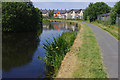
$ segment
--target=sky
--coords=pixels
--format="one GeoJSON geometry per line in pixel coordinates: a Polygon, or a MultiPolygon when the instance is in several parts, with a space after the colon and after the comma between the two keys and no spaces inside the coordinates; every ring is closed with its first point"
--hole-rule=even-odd
{"type": "Polygon", "coordinates": [[[100,1],[105,2],[118,2],[120,0],[32,0],[30,1],[37,2],[102,2],[100,1]]]}
{"type": "MultiPolygon", "coordinates": [[[[89,7],[87,6],[91,3],[89,2],[43,2],[33,1],[35,2],[32,1],[34,6],[40,9],[85,9],[87,7],[89,7]]],[[[104,2],[107,4],[111,7],[112,7],[117,3],[115,2],[104,2]]],[[[91,2],[94,3],[96,2],[91,2]]],[[[44,0],[46,1],[48,0],[44,0]]],[[[73,0],[69,0],[71,1],[73,0]]],[[[79,0],[75,0],[77,1],[79,0]]],[[[94,0],[94,1],[95,1],[96,0],[94,0]]],[[[107,1],[108,1],[109,0],[107,0],[107,1]]]]}

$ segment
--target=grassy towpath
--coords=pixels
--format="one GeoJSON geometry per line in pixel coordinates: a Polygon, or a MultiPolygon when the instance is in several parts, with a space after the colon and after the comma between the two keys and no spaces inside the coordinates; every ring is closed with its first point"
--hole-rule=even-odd
{"type": "Polygon", "coordinates": [[[95,36],[90,27],[84,24],[80,23],[81,25],[81,29],[78,34],[76,38],[70,51],[70,52],[67,53],[63,61],[62,62],[61,66],[57,75],[56,78],[107,78],[107,74],[106,74],[104,66],[102,61],[102,57],[100,52],[99,47],[96,40],[95,36]]]}

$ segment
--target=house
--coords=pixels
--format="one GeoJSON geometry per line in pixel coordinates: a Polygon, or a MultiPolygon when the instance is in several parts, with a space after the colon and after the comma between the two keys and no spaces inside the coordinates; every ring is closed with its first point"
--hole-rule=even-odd
{"type": "Polygon", "coordinates": [[[66,15],[68,20],[70,18],[73,19],[83,19],[83,15],[84,11],[83,9],[72,9],[68,11],[67,11],[66,15]]]}
{"type": "Polygon", "coordinates": [[[73,9],[69,11],[69,12],[71,16],[70,18],[75,19],[78,17],[78,13],[80,13],[81,9],[73,9]]]}
{"type": "Polygon", "coordinates": [[[66,13],[67,12],[66,8],[65,10],[60,9],[62,10],[59,10],[60,14],[59,18],[66,18],[65,12],[66,13]]]}
{"type": "Polygon", "coordinates": [[[48,10],[44,9],[46,10],[42,10],[41,8],[42,15],[45,16],[49,16],[48,10]]]}
{"type": "Polygon", "coordinates": [[[97,16],[97,20],[106,21],[110,20],[110,13],[105,13],[107,14],[102,14],[97,16]]]}
{"type": "Polygon", "coordinates": [[[78,12],[77,16],[78,14],[77,18],[82,19],[83,19],[84,10],[86,9],[82,9],[78,12]]]}
{"type": "MultiPolygon", "coordinates": [[[[60,10],[56,9],[58,10],[54,10],[54,15],[52,15],[56,18],[60,18],[69,19],[75,19],[80,18],[78,19],[83,19],[83,15],[84,11],[83,9],[75,9],[65,10],[67,9],[63,10],[62,9],[60,10]]],[[[53,10],[48,9],[50,10],[45,10],[47,9],[43,10],[41,9],[43,17],[44,16],[49,16],[49,12],[53,10]]]]}

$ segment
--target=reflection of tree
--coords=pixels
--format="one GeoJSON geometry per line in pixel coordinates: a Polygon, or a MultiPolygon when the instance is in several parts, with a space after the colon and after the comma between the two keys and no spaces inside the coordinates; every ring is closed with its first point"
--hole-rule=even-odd
{"type": "MultiPolygon", "coordinates": [[[[26,64],[32,60],[32,57],[35,51],[36,50],[39,43],[39,36],[38,38],[37,33],[3,33],[2,36],[2,62],[3,70],[8,71],[12,68],[15,67],[21,66],[26,64]]],[[[42,30],[41,31],[42,33],[42,30]]],[[[39,33],[40,35],[40,32],[39,33]]]]}

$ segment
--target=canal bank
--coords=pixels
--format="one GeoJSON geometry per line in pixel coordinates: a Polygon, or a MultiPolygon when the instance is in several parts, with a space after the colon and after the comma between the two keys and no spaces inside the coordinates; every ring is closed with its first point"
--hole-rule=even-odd
{"type": "Polygon", "coordinates": [[[99,47],[98,45],[94,34],[88,26],[77,21],[63,20],[59,20],[55,19],[57,20],[49,20],[51,21],[60,22],[58,21],[63,22],[68,22],[81,24],[81,29],[78,34],[70,51],[71,52],[68,52],[64,58],[64,59],[61,64],[61,66],[57,75],[56,78],[108,78],[106,71],[105,73],[105,68],[102,61],[103,61],[100,50],[99,51],[99,47]]]}

